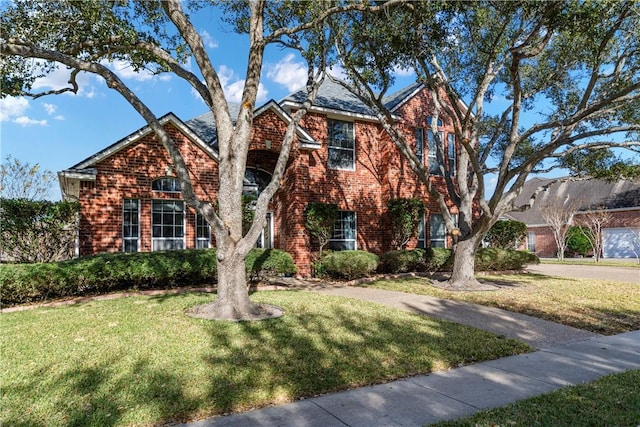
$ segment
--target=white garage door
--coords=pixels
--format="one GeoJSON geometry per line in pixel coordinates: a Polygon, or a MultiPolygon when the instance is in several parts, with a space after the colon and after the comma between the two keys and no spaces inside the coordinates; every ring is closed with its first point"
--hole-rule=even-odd
{"type": "Polygon", "coordinates": [[[603,258],[636,258],[636,252],[640,253],[640,237],[638,229],[624,228],[616,228],[612,229],[603,229],[603,258]]]}

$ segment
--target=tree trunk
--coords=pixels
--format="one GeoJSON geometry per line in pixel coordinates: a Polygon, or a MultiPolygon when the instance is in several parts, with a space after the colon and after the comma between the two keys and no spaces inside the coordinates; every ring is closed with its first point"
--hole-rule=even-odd
{"type": "Polygon", "coordinates": [[[218,247],[217,274],[218,278],[217,297],[213,302],[193,307],[188,313],[194,316],[208,319],[237,321],[244,320],[258,320],[283,316],[284,311],[278,307],[265,304],[256,304],[250,301],[247,285],[244,255],[240,254],[239,251],[228,248],[224,250],[218,247]]]}
{"type": "Polygon", "coordinates": [[[467,239],[459,241],[456,246],[454,252],[454,257],[453,270],[450,278],[448,282],[447,288],[458,290],[471,290],[476,289],[482,286],[475,278],[475,253],[479,246],[481,241],[478,234],[467,239]]]}

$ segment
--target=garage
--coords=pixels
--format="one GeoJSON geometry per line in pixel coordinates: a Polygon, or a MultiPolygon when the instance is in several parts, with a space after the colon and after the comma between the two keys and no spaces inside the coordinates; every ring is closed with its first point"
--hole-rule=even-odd
{"type": "Polygon", "coordinates": [[[640,229],[636,228],[612,228],[603,230],[603,258],[634,258],[640,254],[640,229]]]}

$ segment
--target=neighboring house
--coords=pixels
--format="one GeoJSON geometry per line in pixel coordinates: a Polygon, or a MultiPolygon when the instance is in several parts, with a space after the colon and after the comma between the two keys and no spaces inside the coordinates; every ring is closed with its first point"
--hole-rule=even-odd
{"type": "MultiPolygon", "coordinates": [[[[292,255],[301,275],[310,275],[313,248],[305,225],[304,210],[309,202],[337,203],[340,213],[329,247],[334,250],[359,249],[379,254],[392,249],[386,204],[390,198],[417,197],[424,201],[426,208],[419,238],[409,246],[451,246],[439,209],[370,109],[355,96],[334,82],[327,81],[322,85],[315,103],[300,125],[281,187],[271,202],[267,225],[256,246],[283,249],[292,255]]],[[[78,200],[82,206],[79,239],[79,255],[121,251],[145,251],[209,247],[214,245],[211,232],[206,222],[184,203],[171,161],[149,127],[145,127],[58,174],[64,199],[78,200]]],[[[216,130],[213,116],[210,112],[185,122],[170,112],[159,120],[176,142],[189,168],[196,193],[203,200],[215,201],[218,187],[216,130]]],[[[300,90],[280,102],[270,101],[254,111],[254,127],[245,176],[247,192],[259,192],[270,179],[287,125],[306,94],[300,90]]],[[[433,182],[444,187],[444,178],[438,172],[430,127],[433,104],[427,90],[421,84],[414,84],[388,97],[386,103],[396,117],[409,141],[415,144],[416,153],[431,167],[433,182]]],[[[437,121],[440,135],[448,145],[445,161],[448,167],[455,166],[458,149],[450,119],[443,117],[437,121]]]]}
{"type": "MultiPolygon", "coordinates": [[[[550,228],[545,222],[541,213],[541,208],[551,201],[570,198],[579,202],[580,207],[575,216],[575,220],[579,220],[581,214],[602,209],[610,214],[611,219],[603,228],[603,258],[632,258],[637,257],[640,250],[640,184],[630,181],[622,180],[615,182],[608,182],[601,180],[590,179],[579,181],[567,181],[553,184],[538,196],[532,208],[522,212],[511,212],[506,217],[523,222],[527,225],[527,248],[541,257],[555,257],[557,253],[557,248],[550,228]]],[[[524,205],[536,189],[549,183],[551,179],[534,178],[526,183],[516,205],[524,205]]]]}

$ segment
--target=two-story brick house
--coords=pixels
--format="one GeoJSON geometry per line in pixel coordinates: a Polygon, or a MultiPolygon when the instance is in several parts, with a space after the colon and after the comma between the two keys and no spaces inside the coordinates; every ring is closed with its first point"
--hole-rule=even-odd
{"type": "MultiPolygon", "coordinates": [[[[282,249],[292,254],[302,276],[310,273],[312,246],[305,227],[304,209],[311,202],[336,203],[341,211],[329,246],[335,249],[360,249],[380,254],[390,249],[390,230],[386,206],[389,199],[404,197],[418,197],[425,202],[426,209],[419,239],[410,244],[417,246],[448,246],[449,242],[438,207],[368,107],[355,96],[336,83],[325,81],[314,104],[297,131],[297,137],[281,187],[272,200],[267,225],[257,245],[282,249]]],[[[182,199],[170,158],[147,126],[137,131],[59,174],[63,198],[79,201],[82,205],[79,238],[79,255],[121,251],[146,251],[214,246],[208,225],[182,199]]],[[[160,120],[176,142],[189,168],[196,193],[201,199],[215,201],[218,186],[215,124],[211,112],[184,122],[170,112],[160,120]]],[[[268,181],[275,164],[286,127],[305,94],[301,90],[279,102],[269,101],[255,111],[253,135],[247,162],[246,190],[256,192],[268,181]]],[[[388,97],[386,103],[417,152],[432,169],[434,183],[444,185],[444,177],[438,176],[433,137],[430,128],[433,105],[427,90],[421,84],[414,84],[388,97]]],[[[438,120],[439,135],[447,144],[445,162],[454,171],[457,151],[452,123],[444,116],[438,120]]]]}

